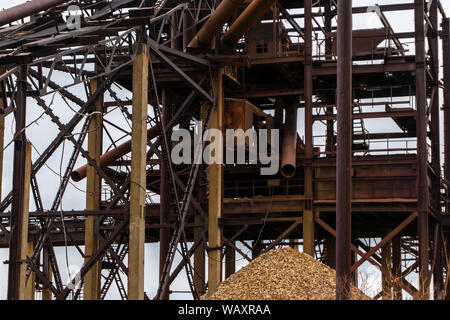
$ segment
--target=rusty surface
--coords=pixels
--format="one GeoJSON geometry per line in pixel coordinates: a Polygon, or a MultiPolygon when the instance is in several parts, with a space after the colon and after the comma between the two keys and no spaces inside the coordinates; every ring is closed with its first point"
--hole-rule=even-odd
{"type": "MultiPolygon", "coordinates": [[[[107,152],[100,157],[100,167],[105,167],[113,163],[120,158],[131,152],[131,140],[126,142],[118,146],[118,147],[107,152]]],[[[71,174],[71,178],[75,181],[80,181],[86,177],[88,164],[74,170],[71,174]]],[[[158,136],[158,127],[153,127],[147,130],[148,139],[150,140],[158,136]]]]}
{"type": "Polygon", "coordinates": [[[337,68],[337,128],[336,191],[336,300],[345,300],[350,298],[351,264],[351,233],[352,235],[351,218],[352,178],[351,174],[352,166],[352,94],[351,86],[352,82],[352,1],[338,0],[338,16],[339,22],[337,35],[339,40],[338,42],[337,55],[338,59],[337,68]]]}
{"type": "Polygon", "coordinates": [[[290,99],[285,99],[285,109],[286,115],[285,117],[286,121],[284,125],[282,133],[281,152],[281,173],[284,177],[288,178],[292,178],[295,174],[297,165],[296,164],[297,140],[297,120],[298,98],[292,98],[290,99]]]}
{"type": "MultiPolygon", "coordinates": [[[[28,264],[38,276],[39,287],[47,287],[59,298],[66,298],[69,291],[61,281],[54,246],[73,246],[83,255],[84,218],[90,216],[99,217],[98,231],[106,243],[83,268],[84,274],[100,258],[105,266],[123,270],[127,241],[128,196],[130,187],[128,169],[130,162],[121,158],[131,151],[130,141],[118,146],[122,138],[113,138],[98,167],[82,148],[87,126],[83,126],[79,135],[76,128],[82,119],[87,119],[93,103],[104,93],[114,100],[105,103],[104,134],[109,134],[112,126],[126,136],[128,130],[107,117],[111,108],[117,108],[128,121],[131,117],[126,107],[132,100],[130,96],[118,98],[115,85],[131,91],[134,36],[147,43],[151,50],[149,139],[155,138],[148,152],[146,188],[149,198],[159,194],[161,203],[146,203],[146,242],[159,242],[162,248],[159,266],[164,276],[163,287],[167,289],[189,264],[183,257],[175,268],[163,267],[168,259],[164,252],[181,244],[181,255],[192,257],[196,248],[209,248],[203,240],[208,194],[207,171],[204,166],[170,165],[165,139],[170,140],[171,129],[164,126],[192,129],[193,121],[204,118],[215,100],[211,90],[211,70],[225,68],[224,85],[225,105],[224,124],[225,129],[283,129],[280,172],[273,176],[261,176],[258,165],[224,165],[223,215],[218,222],[223,230],[222,249],[233,247],[238,261],[247,250],[255,255],[264,250],[268,239],[274,245],[303,244],[304,228],[295,225],[306,211],[315,213],[314,235],[316,248],[322,248],[325,240],[327,249],[316,253],[316,257],[337,268],[338,298],[347,298],[348,283],[354,280],[349,263],[356,269],[361,262],[354,258],[354,251],[376,267],[382,267],[376,238],[392,237],[395,274],[402,275],[420,268],[420,285],[403,280],[393,287],[395,299],[402,299],[400,290],[425,299],[431,283],[428,270],[433,270],[434,287],[441,288],[446,267],[442,257],[449,254],[444,241],[449,237],[448,183],[450,175],[449,118],[448,114],[450,65],[449,21],[438,2],[431,3],[424,11],[424,1],[379,6],[383,29],[350,30],[351,13],[367,13],[368,7],[352,7],[348,1],[320,1],[261,0],[249,1],[222,1],[215,10],[204,0],[193,3],[170,1],[145,2],[145,7],[136,9],[136,1],[114,0],[107,3],[79,1],[84,16],[80,30],[66,30],[59,17],[64,6],[44,7],[52,1],[29,2],[27,11],[7,10],[0,13],[5,22],[0,30],[0,65],[9,71],[0,76],[1,114],[21,121],[23,114],[10,101],[33,97],[59,131],[33,163],[32,196],[36,211],[30,213],[29,239],[35,243],[35,250],[28,264]],[[87,165],[73,170],[81,155],[102,176],[104,192],[101,210],[59,211],[70,177],[78,182],[85,177],[87,165]],[[61,168],[59,187],[50,188],[40,172],[63,147],[70,146],[68,165],[61,168]],[[408,31],[394,34],[385,14],[389,11],[405,11],[415,9],[416,16],[408,31]],[[61,121],[44,98],[58,91],[76,110],[72,117],[61,121]],[[392,122],[396,130],[369,132],[356,127],[367,119],[392,122]],[[76,85],[83,87],[97,76],[104,80],[98,91],[79,99],[76,85]],[[16,75],[26,65],[32,78],[26,90],[17,91],[16,75]],[[438,35],[443,38],[444,87],[439,81],[438,35]],[[444,126],[444,176],[441,180],[439,123],[442,119],[444,126]],[[296,107],[305,112],[304,124],[297,124],[290,101],[294,95],[296,107]],[[405,39],[414,37],[416,52],[400,50],[405,39]],[[439,112],[439,89],[444,91],[444,119],[439,112]],[[316,143],[316,131],[320,126],[324,145],[316,143]],[[174,114],[164,120],[168,99],[174,114]],[[56,196],[50,208],[45,202],[49,192],[56,196]],[[337,13],[347,19],[338,19],[337,30],[332,22],[337,13]],[[400,140],[414,141],[404,147],[395,145],[400,140]],[[98,75],[88,68],[90,64],[99,65],[98,75]],[[48,10],[45,14],[18,21],[43,10],[48,10]],[[379,142],[388,142],[381,150],[373,147],[379,142]],[[315,35],[324,40],[318,51],[315,35]],[[228,22],[222,41],[217,37],[228,22]],[[168,230],[173,230],[176,237],[172,242],[168,230]],[[324,29],[317,22],[323,18],[325,22],[324,29]],[[288,111],[283,125],[283,108],[288,111]],[[44,255],[44,267],[37,259],[44,255]],[[189,250],[186,242],[196,242],[189,250]],[[155,107],[157,102],[163,106],[162,111],[155,107]],[[62,214],[65,220],[64,226],[59,220],[62,214]],[[242,240],[255,241],[252,246],[242,240]],[[88,23],[94,17],[95,27],[88,23]],[[439,25],[438,14],[444,23],[439,25]]],[[[15,186],[0,202],[0,247],[10,247],[13,262],[17,243],[6,225],[15,223],[20,192],[15,186]]],[[[104,280],[102,298],[115,280],[123,299],[128,295],[112,271],[104,280]]],[[[204,271],[194,277],[200,292],[205,290],[204,271]]],[[[15,180],[20,178],[20,169],[14,169],[15,180]]],[[[232,262],[228,260],[227,271],[233,270],[232,262]]]]}
{"type": "Polygon", "coordinates": [[[225,47],[233,47],[242,36],[254,25],[259,21],[270,8],[274,4],[275,0],[253,0],[250,4],[234,22],[223,36],[222,38],[222,42],[225,47]]]}
{"type": "Polygon", "coordinates": [[[211,16],[202,27],[195,36],[193,40],[189,43],[188,47],[198,48],[199,47],[210,47],[212,41],[216,35],[220,32],[224,25],[237,11],[242,4],[243,4],[244,0],[223,0],[220,4],[216,9],[211,16]]]}
{"type": "Polygon", "coordinates": [[[25,18],[37,13],[62,4],[70,1],[68,0],[33,0],[20,5],[15,6],[7,9],[0,12],[0,26],[13,22],[17,20],[25,18]]]}

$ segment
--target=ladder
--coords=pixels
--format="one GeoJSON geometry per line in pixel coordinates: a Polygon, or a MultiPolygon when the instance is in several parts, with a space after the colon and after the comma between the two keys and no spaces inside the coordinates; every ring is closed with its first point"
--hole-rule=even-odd
{"type": "MultiPolygon", "coordinates": [[[[184,223],[188,210],[189,204],[186,197],[192,188],[192,170],[191,170],[185,190],[182,202],[180,203],[177,191],[177,187],[174,178],[174,174],[171,162],[168,155],[169,149],[164,125],[161,120],[162,120],[159,103],[159,101],[156,101],[155,108],[155,119],[160,130],[160,136],[162,137],[161,150],[161,156],[166,168],[162,168],[160,169],[169,171],[168,181],[171,186],[170,191],[170,198],[174,200],[177,216],[175,232],[173,233],[169,249],[163,269],[157,293],[155,298],[159,300],[163,292],[167,289],[169,273],[179,244],[180,244],[182,257],[185,263],[185,268],[190,288],[195,300],[199,298],[198,293],[195,287],[193,271],[188,252],[187,243],[184,230],[184,223]]],[[[155,93],[154,97],[158,95],[154,87],[153,89],[155,93]]],[[[193,168],[196,167],[198,172],[198,165],[194,165],[193,168]]]]}
{"type": "MultiPolygon", "coordinates": [[[[353,150],[355,151],[364,152],[365,155],[369,149],[369,145],[367,137],[367,131],[365,128],[364,122],[362,118],[358,118],[360,119],[353,119],[353,136],[357,135],[362,137],[359,139],[354,139],[353,142],[353,150]]],[[[353,114],[361,114],[362,112],[362,108],[360,104],[356,103],[354,104],[353,105],[353,114]]]]}
{"type": "MultiPolygon", "coordinates": [[[[112,268],[107,276],[106,276],[104,285],[101,289],[100,296],[100,300],[104,300],[105,297],[113,281],[115,280],[117,286],[122,300],[127,300],[127,294],[122,280],[119,273],[119,267],[116,265],[113,269],[112,268]]],[[[128,244],[129,243],[125,242],[121,249],[120,247],[120,243],[112,245],[113,249],[117,254],[122,262],[124,258],[128,252],[128,244]]],[[[105,255],[106,260],[111,266],[114,262],[109,251],[108,250],[105,255]]]]}
{"type": "MultiPolygon", "coordinates": [[[[177,192],[177,188],[175,180],[175,176],[169,156],[169,150],[165,126],[161,119],[161,113],[155,78],[153,72],[152,63],[150,60],[150,66],[152,78],[152,85],[150,90],[154,93],[150,96],[157,97],[153,104],[155,116],[162,140],[161,147],[161,157],[167,168],[161,168],[161,170],[166,169],[169,173],[168,177],[169,183],[172,186],[170,194],[170,198],[174,199],[177,216],[175,228],[171,241],[166,259],[162,272],[160,282],[155,299],[160,300],[163,292],[168,288],[169,277],[172,264],[174,260],[179,245],[180,245],[188,282],[194,299],[198,300],[199,296],[195,286],[193,271],[189,255],[184,228],[185,222],[187,216],[193,190],[200,166],[195,159],[189,174],[186,186],[184,186],[184,192],[183,197],[180,202],[177,192]]],[[[215,104],[209,107],[205,120],[204,129],[209,127],[209,123],[212,111],[215,107],[215,104]]],[[[202,150],[194,150],[194,157],[196,157],[202,150]]]]}

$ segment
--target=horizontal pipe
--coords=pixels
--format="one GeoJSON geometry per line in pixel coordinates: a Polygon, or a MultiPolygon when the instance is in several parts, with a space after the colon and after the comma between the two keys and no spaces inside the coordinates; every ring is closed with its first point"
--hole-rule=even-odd
{"type": "MultiPolygon", "coordinates": [[[[101,168],[105,167],[113,163],[118,159],[131,151],[131,140],[130,140],[120,145],[116,148],[109,151],[102,155],[99,160],[101,168]]],[[[71,172],[71,179],[77,182],[80,181],[86,177],[87,173],[88,164],[86,164],[81,167],[71,172]]],[[[150,128],[147,132],[147,139],[152,139],[156,137],[159,133],[157,126],[150,128]]]]}
{"type": "Polygon", "coordinates": [[[297,138],[297,108],[299,104],[299,100],[295,99],[291,100],[289,99],[286,103],[285,107],[286,113],[286,122],[283,128],[282,144],[281,149],[281,174],[286,178],[290,178],[294,176],[296,172],[296,160],[297,138]]]}
{"type": "Polygon", "coordinates": [[[275,0],[253,0],[250,4],[231,26],[227,32],[223,35],[222,39],[222,43],[224,47],[233,47],[246,32],[259,21],[275,2],[275,0]]]}
{"type": "Polygon", "coordinates": [[[209,47],[211,43],[214,38],[221,30],[225,24],[236,12],[244,1],[245,0],[223,0],[206,22],[198,32],[189,44],[189,47],[196,48],[203,47],[209,47]]]}
{"type": "Polygon", "coordinates": [[[34,1],[27,2],[23,4],[15,6],[0,12],[0,26],[19,20],[37,13],[48,9],[52,7],[57,6],[70,1],[71,0],[32,0],[34,1]]]}

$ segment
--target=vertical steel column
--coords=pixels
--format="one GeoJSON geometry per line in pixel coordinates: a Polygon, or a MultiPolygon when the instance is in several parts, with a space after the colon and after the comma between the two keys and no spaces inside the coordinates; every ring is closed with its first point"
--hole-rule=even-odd
{"type": "Polygon", "coordinates": [[[393,288],[393,300],[402,300],[402,295],[401,280],[402,282],[401,275],[402,271],[401,262],[401,236],[395,236],[392,241],[392,266],[393,284],[392,282],[393,288]]]}
{"type": "MultiPolygon", "coordinates": [[[[229,277],[231,275],[235,273],[236,261],[236,254],[235,250],[231,247],[230,246],[226,246],[225,251],[225,279],[229,277]]],[[[236,244],[234,243],[233,243],[234,245],[236,244]]]]}
{"type": "Polygon", "coordinates": [[[417,130],[418,182],[418,226],[419,248],[419,288],[418,299],[429,299],[429,240],[428,217],[429,194],[428,193],[428,169],[427,134],[426,85],[425,45],[424,14],[424,0],[415,0],[415,29],[416,63],[416,113],[417,130]]]}
{"type": "MultiPolygon", "coordinates": [[[[43,265],[43,269],[42,271],[49,281],[52,282],[53,275],[52,273],[52,269],[50,265],[50,261],[48,249],[46,246],[44,246],[42,252],[43,265]]],[[[49,288],[46,288],[42,289],[42,300],[52,300],[52,292],[49,288]]]]}
{"type": "MultiPolygon", "coordinates": [[[[208,294],[213,294],[221,281],[221,261],[222,233],[221,228],[219,225],[219,220],[222,216],[223,180],[223,168],[222,164],[213,163],[209,165],[208,170],[209,189],[208,232],[208,294]]],[[[223,90],[223,69],[220,68],[212,71],[212,82],[214,94],[216,101],[216,106],[211,115],[210,127],[223,132],[224,93],[223,90]]],[[[223,152],[223,147],[219,147],[216,151],[223,152]]],[[[223,159],[223,155],[219,158],[223,159]]]]}
{"type": "Polygon", "coordinates": [[[304,75],[305,107],[305,150],[304,173],[305,195],[303,218],[303,252],[308,254],[314,256],[315,239],[314,238],[314,217],[312,205],[313,195],[313,170],[312,166],[313,154],[313,128],[312,105],[312,21],[312,0],[304,0],[305,24],[305,52],[304,75]]]}
{"type": "Polygon", "coordinates": [[[299,247],[298,242],[299,244],[299,240],[297,239],[289,239],[289,247],[297,251],[298,251],[299,247]]]}
{"type": "MultiPolygon", "coordinates": [[[[170,189],[168,177],[167,165],[162,157],[161,159],[160,166],[160,222],[161,226],[160,231],[160,264],[159,275],[161,279],[165,262],[169,251],[171,238],[169,225],[170,221],[170,189]]],[[[162,121],[167,124],[170,114],[171,103],[170,94],[167,88],[164,88],[162,92],[162,121]]],[[[169,300],[169,286],[165,290],[161,295],[162,300],[169,300]]]]}
{"type": "Polygon", "coordinates": [[[259,241],[252,241],[252,252],[251,250],[252,258],[251,256],[252,260],[253,260],[258,257],[264,248],[264,245],[261,240],[257,240],[259,241]]]}
{"type": "Polygon", "coordinates": [[[178,36],[178,21],[176,12],[173,12],[170,17],[170,43],[171,48],[178,49],[179,49],[180,37],[176,37],[178,36]]]}
{"type": "Polygon", "coordinates": [[[25,132],[26,114],[27,82],[27,65],[21,65],[19,71],[17,82],[17,89],[15,115],[16,129],[14,137],[14,153],[12,197],[12,202],[10,224],[9,260],[8,277],[8,287],[7,296],[8,300],[16,300],[20,299],[21,287],[20,279],[21,259],[21,251],[22,237],[25,189],[24,191],[25,179],[26,155],[26,137],[25,132]]]}
{"type": "MultiPolygon", "coordinates": [[[[103,99],[99,98],[93,106],[92,113],[88,129],[88,152],[91,158],[95,160],[98,165],[100,162],[100,157],[102,153],[102,131],[103,99]]],[[[101,178],[93,166],[88,165],[87,169],[86,200],[86,210],[99,210],[101,198],[101,178]]],[[[84,283],[83,300],[99,300],[101,287],[101,262],[99,259],[84,277],[84,283]]],[[[87,216],[85,222],[85,262],[89,261],[91,257],[98,249],[100,245],[100,240],[97,226],[99,217],[87,216]]],[[[95,79],[90,82],[91,95],[95,94],[99,86],[99,80],[95,79]]]]}
{"type": "Polygon", "coordinates": [[[196,30],[194,26],[195,22],[192,16],[188,11],[184,11],[183,16],[183,50],[186,51],[186,49],[189,44],[195,36],[196,30]]]}
{"type": "Polygon", "coordinates": [[[145,247],[145,216],[146,194],[146,158],[147,136],[148,96],[148,78],[149,56],[148,47],[143,43],[137,43],[135,48],[137,55],[133,65],[133,76],[132,131],[132,148],[130,190],[129,250],[128,261],[128,298],[131,300],[144,300],[144,269],[145,247]]]}
{"type": "MultiPolygon", "coordinates": [[[[358,287],[358,274],[359,276],[358,268],[357,268],[352,272],[352,276],[351,278],[352,284],[356,287],[358,287]]],[[[352,251],[351,256],[351,263],[352,265],[358,261],[358,255],[356,252],[352,251]]]]}
{"type": "Polygon", "coordinates": [[[338,0],[338,11],[337,50],[338,54],[337,71],[337,158],[336,165],[337,169],[336,176],[336,251],[336,300],[343,300],[351,298],[350,290],[351,276],[351,210],[352,188],[352,178],[351,174],[352,166],[352,1],[344,0],[338,0]]]}
{"type": "Polygon", "coordinates": [[[275,105],[274,103],[275,111],[274,115],[275,121],[275,128],[281,129],[283,124],[283,118],[284,114],[283,103],[284,102],[282,98],[278,97],[276,97],[275,100],[275,105]]]}
{"type": "MultiPolygon", "coordinates": [[[[205,241],[202,241],[199,246],[194,253],[194,278],[195,286],[198,291],[200,296],[206,292],[205,281],[206,268],[205,267],[205,254],[206,248],[205,241]]],[[[194,231],[194,242],[199,241],[203,235],[203,230],[204,232],[205,227],[196,227],[194,231]]],[[[196,215],[193,222],[196,224],[203,223],[205,222],[203,218],[197,214],[196,215]]]]}
{"type": "MultiPolygon", "coordinates": [[[[325,42],[325,48],[326,60],[332,60],[332,40],[331,36],[332,28],[332,21],[331,0],[325,0],[324,9],[325,17],[324,28],[327,34],[325,42]]],[[[334,124],[334,120],[327,120],[326,139],[326,156],[335,156],[335,147],[334,124]]],[[[327,103],[335,105],[335,96],[327,95],[327,103]]],[[[328,115],[333,114],[333,107],[331,107],[326,109],[326,114],[328,115]]]]}
{"type": "Polygon", "coordinates": [[[276,2],[275,2],[272,7],[272,39],[274,46],[274,57],[277,57],[278,55],[279,46],[278,45],[278,24],[277,24],[279,16],[279,10],[276,2]]]}
{"type": "MultiPolygon", "coordinates": [[[[444,177],[447,182],[450,181],[450,19],[444,18],[442,22],[442,37],[443,59],[443,66],[444,88],[443,92],[444,102],[443,106],[444,128],[444,177]]],[[[447,296],[446,298],[450,298],[450,281],[449,281],[446,288],[447,296]]],[[[449,243],[447,240],[447,258],[449,254],[448,243],[449,243]]],[[[446,199],[447,203],[447,208],[449,203],[449,199],[446,199]]],[[[448,267],[446,272],[450,271],[448,267]]]]}
{"type": "Polygon", "coordinates": [[[392,267],[392,242],[390,241],[384,245],[381,249],[381,257],[382,261],[381,262],[382,284],[382,300],[392,300],[393,296],[392,295],[392,274],[393,276],[392,267]]]}
{"type": "MultiPolygon", "coordinates": [[[[4,150],[4,139],[5,121],[5,117],[3,112],[1,115],[0,113],[0,150],[4,150]]],[[[0,152],[0,202],[2,199],[2,191],[3,171],[3,158],[4,152],[0,152]]],[[[6,108],[4,104],[3,96],[7,97],[6,96],[6,91],[4,87],[4,83],[0,83],[0,110],[2,110],[6,108]]],[[[2,67],[0,67],[0,75],[6,72],[6,68],[2,67]]]]}
{"type": "MultiPolygon", "coordinates": [[[[34,300],[35,298],[36,277],[36,276],[35,272],[31,272],[30,277],[29,277],[27,282],[25,284],[25,280],[24,283],[25,287],[24,300],[34,300]]],[[[33,253],[34,249],[34,243],[32,242],[27,242],[26,254],[25,254],[24,258],[26,258],[26,256],[31,257],[33,253]]],[[[31,168],[31,156],[30,158],[30,162],[29,160],[30,166],[30,170],[31,168]]],[[[30,152],[29,154],[31,155],[31,144],[30,147],[30,152]]]]}
{"type": "Polygon", "coordinates": [[[326,246],[327,252],[326,250],[326,255],[325,264],[329,266],[330,268],[335,269],[336,267],[336,239],[334,236],[330,236],[325,239],[326,246]]]}
{"type": "MultiPolygon", "coordinates": [[[[439,42],[438,5],[438,1],[432,1],[430,9],[430,22],[434,25],[434,30],[429,34],[428,38],[431,63],[431,73],[433,77],[433,87],[431,99],[432,103],[430,107],[431,119],[431,137],[432,167],[435,174],[432,180],[432,205],[439,217],[441,213],[441,172],[440,149],[440,120],[439,69],[440,65],[439,60],[439,42]]],[[[436,250],[433,253],[434,258],[433,281],[433,290],[435,299],[442,295],[444,278],[443,280],[441,225],[439,221],[433,221],[433,229],[435,233],[434,238],[437,241],[433,245],[436,250]]]]}
{"type": "MultiPolygon", "coordinates": [[[[170,196],[169,173],[167,170],[167,164],[162,156],[160,160],[160,223],[162,227],[160,229],[160,251],[159,276],[161,279],[164,269],[164,265],[170,250],[170,244],[171,238],[169,225],[170,221],[170,196]]],[[[170,96],[170,92],[168,88],[162,88],[162,122],[167,125],[172,113],[172,104],[173,100],[170,96]]],[[[180,42],[178,37],[177,39],[178,27],[178,23],[176,14],[175,12],[171,14],[170,21],[171,25],[170,30],[170,44],[172,49],[178,49],[178,45],[180,42]]],[[[170,289],[167,285],[161,295],[161,300],[169,300],[169,293],[170,289]]],[[[171,128],[166,128],[166,132],[171,132],[171,128]]],[[[170,146],[167,152],[170,153],[170,146]]],[[[161,141],[163,138],[161,135],[161,141]]]]}
{"type": "Polygon", "coordinates": [[[444,177],[447,182],[450,181],[450,19],[447,18],[442,20],[442,37],[443,59],[443,66],[444,88],[443,93],[444,101],[443,106],[444,128],[444,177]]]}
{"type": "MultiPolygon", "coordinates": [[[[205,294],[206,290],[206,240],[204,236],[204,232],[207,227],[206,224],[205,218],[197,213],[195,214],[194,221],[195,224],[202,224],[202,226],[194,228],[194,242],[201,241],[199,247],[195,250],[194,255],[194,278],[195,286],[199,293],[199,295],[205,294]]],[[[201,205],[207,201],[206,179],[204,175],[199,174],[197,180],[197,188],[195,188],[197,198],[201,205]]],[[[200,109],[200,117],[203,122],[205,122],[207,112],[208,108],[208,103],[203,102],[200,109]]]]}
{"type": "Polygon", "coordinates": [[[34,284],[32,276],[28,279],[28,283],[26,286],[26,278],[27,270],[26,263],[23,262],[29,253],[28,231],[29,209],[30,190],[31,172],[31,154],[32,146],[30,142],[26,142],[24,174],[23,195],[23,209],[19,232],[20,232],[20,244],[19,242],[20,258],[21,262],[19,272],[19,289],[18,300],[32,300],[32,293],[34,293],[34,284]]]}

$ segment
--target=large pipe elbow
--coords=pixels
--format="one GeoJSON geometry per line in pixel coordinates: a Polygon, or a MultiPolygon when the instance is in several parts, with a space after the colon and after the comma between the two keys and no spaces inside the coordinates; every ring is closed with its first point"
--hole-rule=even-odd
{"type": "MultiPolygon", "coordinates": [[[[102,168],[112,164],[118,159],[122,157],[131,151],[131,140],[130,140],[120,145],[116,148],[109,151],[102,155],[99,160],[99,167],[102,168]]],[[[71,172],[71,176],[72,180],[76,182],[83,180],[87,176],[87,172],[88,164],[86,164],[71,172]]],[[[155,126],[147,130],[147,139],[152,139],[157,136],[159,132],[158,127],[155,126]]]]}
{"type": "Polygon", "coordinates": [[[224,47],[234,47],[241,37],[253,26],[259,21],[275,2],[275,0],[253,0],[250,4],[244,11],[236,20],[222,37],[222,43],[224,47]]]}
{"type": "Polygon", "coordinates": [[[296,171],[296,161],[297,139],[297,111],[299,103],[299,99],[295,99],[288,102],[285,107],[286,111],[286,122],[283,128],[282,144],[281,149],[281,174],[286,178],[291,178],[295,175],[296,171]]]}
{"type": "Polygon", "coordinates": [[[223,0],[191,41],[188,46],[192,48],[202,48],[209,47],[211,43],[214,38],[221,30],[225,24],[237,11],[242,4],[243,4],[244,0],[223,0]]]}

